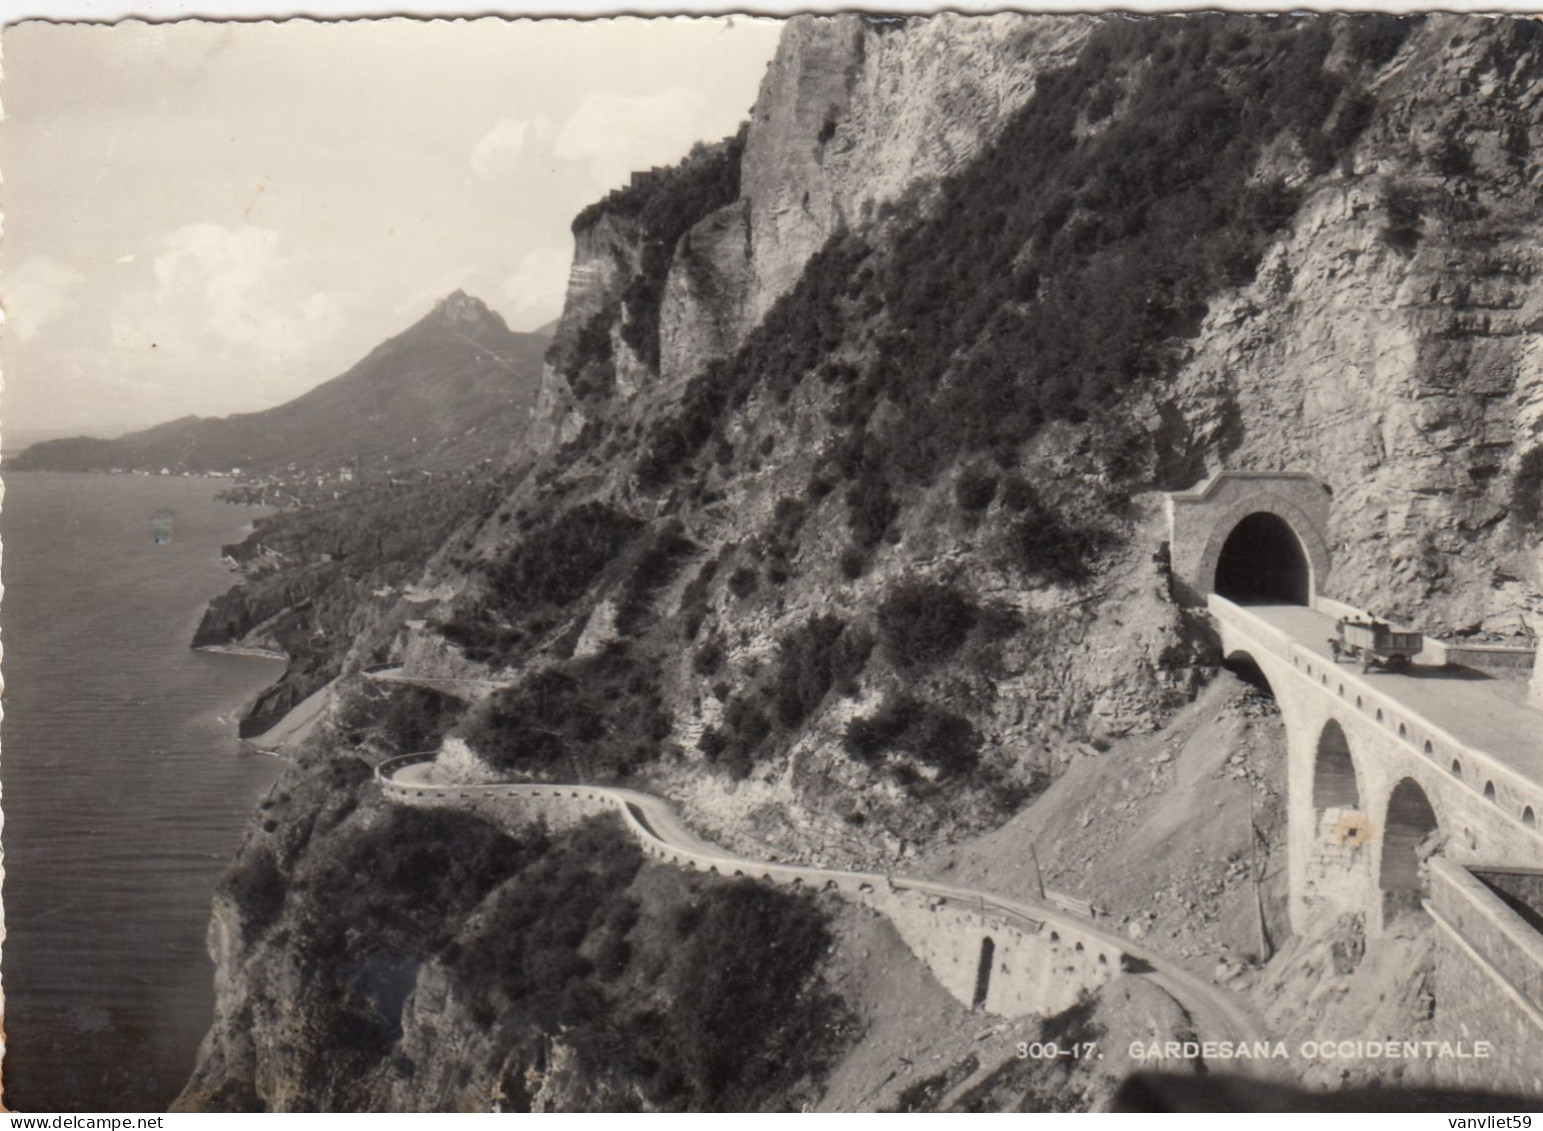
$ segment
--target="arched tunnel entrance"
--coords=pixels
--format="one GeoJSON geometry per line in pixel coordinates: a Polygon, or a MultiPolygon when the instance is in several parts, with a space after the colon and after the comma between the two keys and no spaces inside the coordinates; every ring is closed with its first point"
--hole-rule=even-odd
{"type": "Polygon", "coordinates": [[[1404,916],[1421,912],[1420,902],[1425,892],[1420,870],[1424,859],[1434,851],[1434,843],[1426,843],[1439,828],[1437,817],[1423,789],[1413,779],[1405,778],[1398,783],[1390,797],[1384,825],[1379,884],[1383,894],[1383,922],[1385,927],[1404,916]]]}
{"type": "Polygon", "coordinates": [[[1330,809],[1358,809],[1360,804],[1354,764],[1344,730],[1336,720],[1331,719],[1326,724],[1320,736],[1314,765],[1313,788],[1314,807],[1320,812],[1330,809]]]}
{"type": "Polygon", "coordinates": [[[1287,522],[1276,514],[1260,511],[1249,514],[1236,524],[1224,542],[1216,565],[1214,587],[1217,594],[1239,603],[1310,604],[1312,585],[1310,566],[1300,540],[1287,522]]]}

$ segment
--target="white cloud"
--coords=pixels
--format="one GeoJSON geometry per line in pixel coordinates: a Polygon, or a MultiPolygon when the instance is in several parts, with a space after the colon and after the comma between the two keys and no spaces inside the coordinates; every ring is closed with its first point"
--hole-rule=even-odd
{"type": "Polygon", "coordinates": [[[656,94],[638,95],[599,93],[588,95],[558,133],[553,150],[558,157],[572,161],[588,161],[589,173],[599,188],[611,188],[624,182],[632,171],[679,161],[697,140],[715,140],[710,120],[718,117],[699,90],[677,89],[656,94]]]}
{"type": "Polygon", "coordinates": [[[335,336],[345,323],[350,303],[347,297],[326,293],[306,284],[313,273],[304,261],[282,251],[278,233],[249,223],[226,227],[211,223],[193,223],[172,231],[152,263],[153,283],[127,293],[110,316],[113,344],[136,352],[153,347],[162,357],[177,356],[217,365],[235,365],[248,372],[301,362],[316,346],[335,336]]]}
{"type": "Polygon", "coordinates": [[[0,292],[6,312],[6,322],[11,332],[20,340],[28,340],[34,337],[44,325],[65,313],[74,303],[69,293],[84,278],[79,271],[46,255],[39,254],[30,257],[0,278],[0,292]]]}
{"type": "Polygon", "coordinates": [[[551,123],[543,117],[532,120],[508,118],[501,119],[481,138],[473,149],[470,160],[473,171],[481,178],[487,180],[499,180],[508,178],[519,171],[521,157],[525,154],[528,144],[546,139],[551,134],[551,123]]]}
{"type": "Polygon", "coordinates": [[[561,246],[544,246],[525,253],[515,271],[503,283],[503,293],[511,302],[512,324],[536,326],[552,320],[561,313],[569,272],[573,257],[573,249],[571,243],[561,246]]]}

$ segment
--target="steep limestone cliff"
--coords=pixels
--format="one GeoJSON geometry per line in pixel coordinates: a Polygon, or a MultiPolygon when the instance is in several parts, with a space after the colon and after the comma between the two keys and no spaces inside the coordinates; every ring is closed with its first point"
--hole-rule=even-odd
{"type": "MultiPolygon", "coordinates": [[[[1525,173],[1485,138],[1528,116],[1524,82],[1500,83],[1470,119],[1473,172],[1444,179],[1425,166],[1475,68],[1526,67],[1525,32],[1462,21],[1385,22],[1370,30],[1322,20],[1268,32],[1242,22],[1165,46],[1164,31],[1094,19],[948,16],[893,25],[844,16],[791,22],[744,136],[736,200],[699,219],[674,243],[657,312],[658,371],[627,346],[640,311],[625,294],[649,269],[636,198],[604,202],[583,217],[573,287],[533,434],[551,462],[509,500],[535,539],[584,499],[643,519],[673,515],[693,548],[649,594],[654,625],[616,634],[613,595],[640,559],[625,551],[575,605],[527,620],[496,564],[523,552],[507,527],[483,529],[470,568],[431,574],[458,593],[441,614],[462,642],[488,633],[543,641],[532,651],[477,647],[519,677],[619,637],[649,669],[670,721],[668,756],[651,768],[731,840],[740,824],[835,853],[891,852],[941,830],[993,819],[1056,771],[1078,744],[1156,728],[1203,676],[1201,641],[1166,591],[1158,488],[1186,487],[1216,466],[1311,468],[1338,492],[1335,593],[1447,629],[1512,625],[1532,592],[1504,517],[1510,482],[1487,428],[1527,414],[1466,375],[1444,399],[1430,396],[1458,322],[1429,313],[1431,281],[1471,259],[1480,179],[1513,198],[1525,173]],[[1102,290],[1143,287],[1142,271],[1186,269],[1137,258],[1090,277],[1056,242],[1112,239],[1097,227],[1191,223],[1178,209],[1221,206],[1231,191],[1261,226],[1252,247],[1214,237],[1198,279],[1155,280],[1172,326],[1113,364],[1158,372],[1035,424],[1032,386],[1015,393],[1024,426],[969,452],[980,400],[928,401],[928,385],[953,396],[969,366],[948,357],[986,351],[1016,305],[963,310],[972,248],[943,243],[912,263],[918,241],[945,241],[951,212],[1039,210],[1039,234],[1009,262],[1026,300],[1075,327],[1053,287],[1098,307],[1102,290]],[[876,611],[915,575],[967,596],[971,627],[963,664],[914,664],[883,640],[845,690],[805,707],[779,688],[803,633],[821,616],[872,636],[876,611]],[[1141,113],[1243,118],[1256,138],[1201,190],[1178,177],[1168,204],[1088,197],[1056,167],[1081,161],[1104,178],[1141,113]],[[1176,49],[1246,73],[1248,52],[1298,52],[1270,96],[1288,106],[1255,123],[1208,102],[1217,92],[1168,95],[1144,52],[1156,50],[1179,77],[1205,68],[1171,60],[1176,49]],[[965,735],[966,781],[927,763],[939,726],[965,735]],[[906,757],[854,758],[851,728],[876,725],[906,757]],[[1055,200],[978,200],[991,184],[1027,178],[1055,200]],[[967,438],[913,470],[905,450],[952,432],[967,438]],[[919,300],[908,274],[953,273],[919,300]],[[1442,404],[1443,439],[1416,445],[1415,438],[1442,404]],[[942,371],[894,377],[918,358],[939,357],[942,371]],[[1067,134],[1033,132],[1071,105],[1067,134]],[[952,324],[903,323],[952,306],[952,324]],[[1398,188],[1411,178],[1424,195],[1411,206],[1398,188]],[[1460,28],[1484,42],[1453,51],[1460,28]],[[1434,67],[1448,78],[1412,89],[1434,67]]],[[[1468,319],[1488,356],[1526,314],[1504,324],[1468,319]]],[[[1178,123],[1135,140],[1156,147],[1191,128],[1178,123]]],[[[1153,334],[1137,315],[1102,336],[1153,334]]],[[[436,664],[426,646],[408,639],[404,652],[436,664]]],[[[982,363],[1013,367],[1012,352],[982,363]]]]}
{"type": "MultiPolygon", "coordinates": [[[[661,318],[661,358],[656,375],[670,391],[711,360],[730,355],[776,301],[796,283],[810,258],[836,231],[868,223],[879,206],[925,187],[969,161],[1033,93],[1037,76],[1066,63],[1089,32],[1091,21],[1073,18],[965,17],[947,14],[923,21],[877,22],[854,15],[790,21],[754,109],[742,160],[740,199],[703,218],[682,238],[669,270],[661,318]]],[[[639,268],[637,232],[609,212],[596,225],[576,228],[577,246],[558,342],[570,340],[609,304],[615,310],[628,280],[639,268]]],[[[575,376],[561,360],[547,366],[530,441],[545,452],[576,436],[581,425],[568,394],[575,376]]],[[[617,366],[633,375],[628,393],[646,370],[622,347],[617,366]]]]}
{"type": "Polygon", "coordinates": [[[533,452],[548,452],[575,438],[582,427],[583,416],[577,405],[574,384],[582,379],[586,368],[598,368],[612,349],[621,291],[637,267],[640,251],[635,225],[608,214],[575,231],[575,252],[563,309],[546,362],[526,438],[533,452]],[[603,336],[603,345],[593,341],[603,336]]]}
{"type": "Polygon", "coordinates": [[[1521,460],[1543,429],[1543,381],[1537,348],[1543,300],[1537,292],[1537,147],[1543,140],[1536,72],[1540,62],[1531,24],[1482,26],[1457,18],[1431,17],[1391,62],[1376,86],[1377,112],[1337,171],[1311,180],[1289,235],[1271,250],[1254,285],[1214,305],[1181,378],[1193,427],[1213,434],[1235,428],[1230,450],[1212,451],[1210,467],[1308,469],[1335,489],[1333,593],[1442,632],[1478,631],[1516,636],[1543,587],[1533,532],[1507,521],[1521,460]]]}
{"type": "Polygon", "coordinates": [[[866,224],[880,206],[926,186],[969,162],[1033,94],[1037,77],[1068,62],[1094,26],[1092,21],[1075,17],[965,16],[944,14],[928,20],[878,23],[855,16],[799,20],[789,24],[759,97],[746,150],[744,176],[754,271],[746,328],[758,321],[797,281],[810,257],[839,229],[866,224]]]}

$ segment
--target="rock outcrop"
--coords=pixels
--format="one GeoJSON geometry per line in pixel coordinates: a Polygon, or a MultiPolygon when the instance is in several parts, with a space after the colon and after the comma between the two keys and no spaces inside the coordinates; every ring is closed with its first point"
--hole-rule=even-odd
{"type": "Polygon", "coordinates": [[[1219,441],[1233,428],[1231,443],[1214,443],[1209,466],[1311,471],[1334,489],[1334,594],[1439,631],[1518,635],[1540,589],[1535,535],[1507,522],[1519,462],[1543,429],[1543,383],[1538,347],[1543,301],[1534,282],[1543,263],[1536,245],[1536,146],[1543,144],[1543,117],[1532,73],[1538,62],[1526,28],[1499,24],[1480,29],[1462,18],[1431,17],[1388,67],[1377,91],[1378,111],[1338,170],[1311,180],[1290,232],[1270,251],[1253,285],[1215,304],[1180,379],[1190,425],[1219,441]]]}
{"type": "Polygon", "coordinates": [[[838,230],[866,225],[884,204],[927,187],[975,157],[1034,92],[1037,77],[1070,61],[1094,24],[1079,17],[964,16],[945,14],[921,21],[874,21],[856,16],[794,20],[789,25],[762,88],[745,153],[743,170],[755,280],[747,322],[753,326],[797,280],[809,258],[838,230]]]}

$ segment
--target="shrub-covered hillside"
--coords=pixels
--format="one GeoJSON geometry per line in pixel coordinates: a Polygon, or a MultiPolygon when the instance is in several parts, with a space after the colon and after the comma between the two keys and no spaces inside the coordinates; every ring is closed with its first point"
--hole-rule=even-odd
{"type": "Polygon", "coordinates": [[[746,881],[692,876],[648,863],[614,818],[596,818],[561,834],[534,825],[510,834],[467,814],[390,807],[372,794],[366,766],[347,758],[286,779],[263,805],[268,823],[254,832],[224,883],[221,898],[248,970],[278,972],[273,979],[248,978],[240,1003],[227,1001],[219,1055],[207,1055],[180,1103],[202,1110],[630,1110],[786,1110],[817,1096],[821,1075],[854,1038],[847,1008],[821,977],[832,939],[823,902],[746,881]]]}
{"type": "Polygon", "coordinates": [[[244,736],[260,734],[302,700],[339,674],[362,629],[389,612],[434,554],[463,527],[472,529],[493,511],[519,472],[481,467],[437,477],[417,477],[397,484],[364,484],[335,499],[258,518],[245,541],[225,547],[225,554],[245,571],[244,581],[212,601],[194,635],[193,646],[241,644],[280,650],[290,659],[283,677],[252,704],[240,726],[244,736]]]}
{"type": "MultiPolygon", "coordinates": [[[[459,567],[471,581],[439,619],[439,631],[470,660],[517,672],[517,684],[471,712],[460,732],[492,767],[514,774],[778,781],[787,801],[835,811],[854,834],[873,820],[904,837],[947,823],[999,820],[1056,772],[1055,742],[1150,725],[1189,694],[1195,653],[1142,534],[1141,491],[1187,485],[1218,452],[1189,432],[1169,387],[1214,299],[1249,283],[1268,244],[1288,230],[1307,185],[1335,174],[1376,112],[1375,83],[1417,23],[1413,20],[1221,17],[1098,22],[1069,65],[1040,74],[1034,93],[969,163],[834,234],[734,354],[705,363],[678,395],[588,398],[585,429],[510,496],[507,523],[488,527],[459,567]],[[1091,674],[1083,654],[1123,635],[1126,656],[1091,674]]],[[[612,214],[641,223],[640,270],[578,341],[657,333],[657,296],[694,218],[757,186],[739,183],[740,146],[716,148],[585,211],[580,227],[612,214]]],[[[554,348],[550,377],[593,389],[594,359],[554,348]]],[[[639,338],[632,347],[657,368],[657,338],[639,338]]]]}

